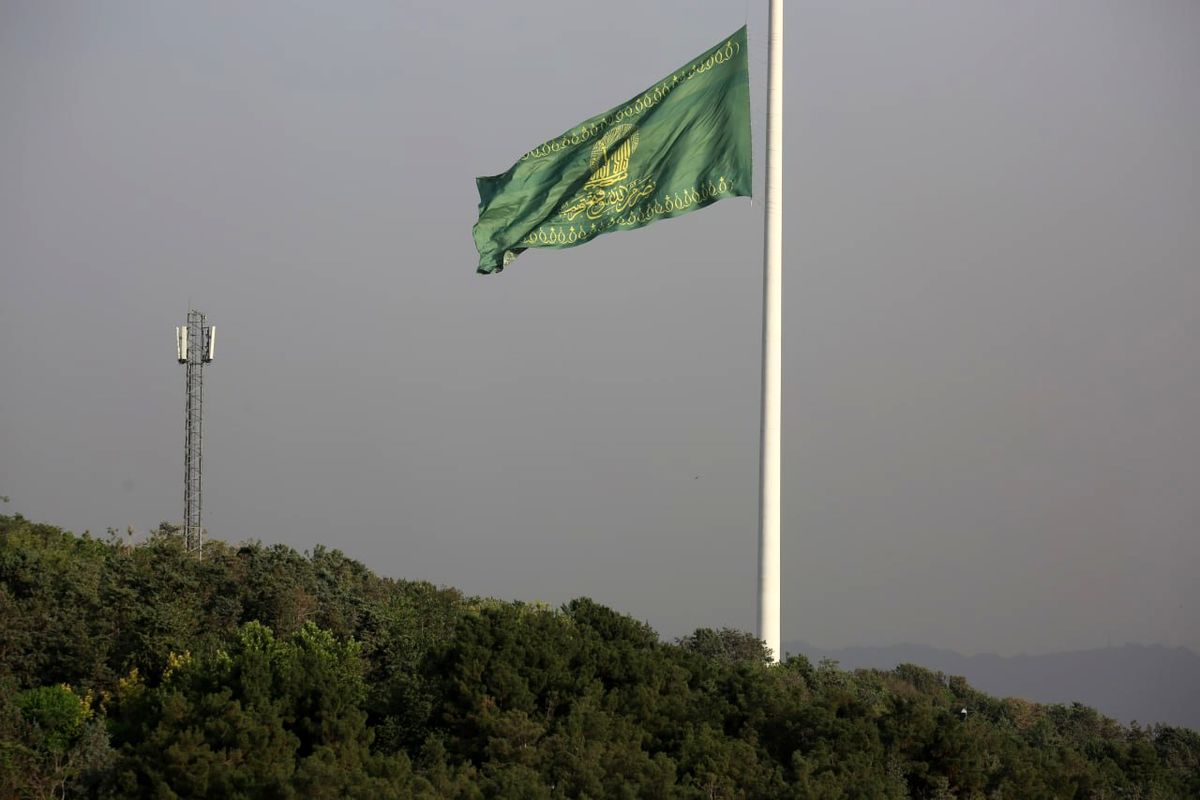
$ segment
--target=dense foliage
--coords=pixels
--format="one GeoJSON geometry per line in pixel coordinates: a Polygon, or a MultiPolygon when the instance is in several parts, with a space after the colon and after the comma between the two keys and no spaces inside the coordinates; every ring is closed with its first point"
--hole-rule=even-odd
{"type": "Polygon", "coordinates": [[[203,561],[187,555],[167,525],[134,547],[113,532],[103,541],[0,515],[0,797],[386,798],[1200,798],[1200,734],[1176,727],[1126,728],[1084,707],[1045,706],[982,695],[959,679],[907,665],[892,671],[846,671],[796,658],[768,667],[760,642],[736,631],[703,630],[666,644],[647,626],[583,598],[560,608],[470,598],[429,584],[382,579],[339,552],[318,547],[306,556],[282,546],[207,544],[203,561]]]}

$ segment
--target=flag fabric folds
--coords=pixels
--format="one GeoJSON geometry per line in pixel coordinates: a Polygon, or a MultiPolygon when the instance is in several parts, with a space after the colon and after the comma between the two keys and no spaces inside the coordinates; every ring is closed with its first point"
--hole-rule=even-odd
{"type": "Polygon", "coordinates": [[[529,247],[565,248],[583,244],[606,232],[638,228],[657,220],[675,217],[728,197],[751,195],[752,177],[746,27],[732,35],[627,102],[590,119],[527,152],[505,174],[477,178],[480,216],[472,232],[480,256],[478,273],[498,272],[529,247]]]}

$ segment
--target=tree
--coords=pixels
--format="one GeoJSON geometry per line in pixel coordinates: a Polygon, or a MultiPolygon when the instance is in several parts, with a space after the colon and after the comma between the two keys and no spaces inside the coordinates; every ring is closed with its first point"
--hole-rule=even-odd
{"type": "Polygon", "coordinates": [[[715,630],[708,628],[700,628],[690,635],[679,639],[677,644],[684,649],[727,664],[765,664],[770,662],[771,655],[765,643],[752,634],[730,628],[715,630]]]}
{"type": "Polygon", "coordinates": [[[37,687],[12,695],[12,702],[0,705],[0,796],[22,796],[36,798],[64,798],[84,790],[102,780],[112,762],[112,753],[103,724],[94,719],[91,695],[79,695],[67,685],[37,687]]]}

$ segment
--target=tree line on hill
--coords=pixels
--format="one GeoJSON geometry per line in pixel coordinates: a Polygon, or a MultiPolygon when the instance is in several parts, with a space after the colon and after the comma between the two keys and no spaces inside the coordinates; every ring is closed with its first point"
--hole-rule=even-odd
{"type": "Polygon", "coordinates": [[[772,667],[759,640],[737,631],[702,629],[675,642],[663,642],[649,626],[583,598],[559,608],[465,596],[453,589],[380,577],[339,552],[318,546],[305,555],[281,545],[207,543],[202,561],[185,552],[176,533],[165,524],[136,546],[111,530],[106,540],[15,517],[0,515],[0,798],[939,798],[1200,798],[1200,734],[1184,728],[1123,726],[1088,708],[992,698],[956,678],[911,665],[851,672],[796,656],[772,667]]]}
{"type": "Polygon", "coordinates": [[[991,653],[965,656],[951,650],[916,644],[819,648],[803,642],[784,642],[783,651],[801,654],[815,662],[833,658],[844,668],[890,669],[901,663],[914,663],[948,674],[964,676],[974,687],[992,695],[1021,697],[1044,703],[1080,702],[1122,722],[1161,723],[1200,730],[1200,653],[1189,648],[1150,644],[1128,644],[1083,650],[1003,656],[991,653]]]}

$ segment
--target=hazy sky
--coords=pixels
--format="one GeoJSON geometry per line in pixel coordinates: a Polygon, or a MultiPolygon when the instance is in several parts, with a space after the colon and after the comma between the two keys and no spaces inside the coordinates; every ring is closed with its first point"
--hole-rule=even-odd
{"type": "MultiPolygon", "coordinates": [[[[702,626],[754,627],[762,205],[741,199],[566,251],[529,251],[500,276],[474,275],[475,176],[504,172],[523,151],[634,95],[749,20],[757,167],[762,165],[766,3],[683,0],[567,2],[0,2],[0,489],[13,511],[78,530],[151,526],[182,517],[183,369],[175,363],[173,332],[192,302],[219,326],[216,361],[206,372],[205,522],[213,537],[336,546],[383,574],[453,585],[471,593],[555,603],[586,595],[650,622],[669,638],[702,626]]],[[[789,2],[786,26],[783,636],[829,646],[916,641],[970,652],[1059,650],[1135,641],[1200,646],[1200,4],[1193,0],[848,2],[789,2]]]]}

